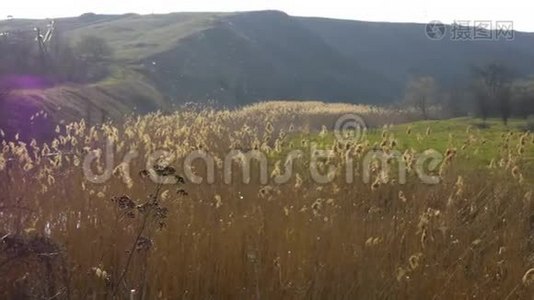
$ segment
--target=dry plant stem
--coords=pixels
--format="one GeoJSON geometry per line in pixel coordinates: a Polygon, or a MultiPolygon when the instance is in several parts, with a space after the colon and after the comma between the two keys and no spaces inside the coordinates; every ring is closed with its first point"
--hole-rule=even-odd
{"type": "Polygon", "coordinates": [[[510,292],[506,297],[504,300],[507,300],[511,298],[513,294],[517,291],[520,286],[518,283],[510,292]]]}
{"type": "MultiPolygon", "coordinates": [[[[116,288],[114,289],[113,296],[116,296],[120,284],[122,284],[128,271],[132,261],[135,250],[140,239],[144,231],[145,231],[152,208],[144,215],[142,224],[134,241],[131,248],[124,268],[119,279],[116,284],[116,288]]],[[[152,200],[154,204],[158,201],[159,195],[162,185],[158,184],[156,188],[155,194],[152,200]]]]}

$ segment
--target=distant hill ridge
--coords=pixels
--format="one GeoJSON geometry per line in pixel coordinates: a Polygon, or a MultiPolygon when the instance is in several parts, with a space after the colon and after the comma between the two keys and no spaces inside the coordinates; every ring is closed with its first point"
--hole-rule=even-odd
{"type": "MultiPolygon", "coordinates": [[[[80,17],[57,19],[56,24],[61,33],[73,41],[84,35],[95,35],[106,39],[114,50],[112,75],[102,82],[95,83],[90,86],[104,93],[106,89],[121,90],[118,86],[141,82],[150,87],[150,93],[126,95],[115,100],[121,104],[114,107],[133,107],[127,99],[136,98],[136,107],[147,111],[161,108],[162,101],[169,105],[192,101],[214,100],[223,105],[232,106],[272,99],[316,100],[373,104],[389,103],[400,99],[407,82],[414,76],[431,75],[444,85],[462,85],[469,79],[471,67],[494,61],[502,61],[521,75],[534,75],[534,34],[517,32],[513,41],[452,41],[448,37],[438,41],[427,38],[424,24],[384,23],[316,18],[293,17],[277,10],[233,13],[176,13],[160,15],[105,15],[85,14],[80,17]],[[156,98],[145,105],[138,104],[148,96],[156,98]]],[[[0,22],[0,32],[46,26],[46,20],[13,20],[0,22]]],[[[67,97],[76,97],[71,92],[67,97]]],[[[131,93],[138,93],[134,88],[131,93]]],[[[107,93],[106,102],[110,101],[107,93]]]]}

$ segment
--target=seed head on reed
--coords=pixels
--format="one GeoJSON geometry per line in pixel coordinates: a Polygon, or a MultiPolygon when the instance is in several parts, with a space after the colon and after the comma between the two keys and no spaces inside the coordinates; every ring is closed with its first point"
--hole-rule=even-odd
{"type": "Polygon", "coordinates": [[[381,178],[379,175],[374,182],[373,182],[371,186],[371,190],[375,191],[376,190],[380,187],[381,182],[381,178]]]}
{"type": "Polygon", "coordinates": [[[512,169],[512,176],[515,178],[519,178],[521,174],[520,169],[518,166],[514,166],[512,169]]]}
{"type": "Polygon", "coordinates": [[[401,202],[406,203],[407,201],[407,199],[402,190],[401,189],[398,193],[398,197],[400,201],[401,199],[401,202]]]}
{"type": "Polygon", "coordinates": [[[166,190],[162,192],[160,196],[161,199],[164,200],[168,200],[170,195],[170,190],[166,190]]]}
{"type": "Polygon", "coordinates": [[[312,209],[315,216],[319,216],[323,207],[324,199],[318,198],[311,206],[312,209]]]}
{"type": "Polygon", "coordinates": [[[7,162],[3,155],[4,154],[0,154],[0,171],[3,171],[6,167],[7,162]]]}
{"type": "Polygon", "coordinates": [[[286,217],[289,216],[290,212],[290,208],[288,206],[284,206],[283,210],[284,212],[284,214],[286,217]]]}
{"type": "Polygon", "coordinates": [[[223,205],[222,198],[221,196],[217,194],[217,195],[214,196],[214,205],[217,209],[221,207],[223,205]]]}
{"type": "Polygon", "coordinates": [[[294,188],[297,190],[301,188],[303,184],[303,180],[301,176],[297,172],[296,176],[294,188]]]}
{"type": "Polygon", "coordinates": [[[110,279],[110,275],[104,269],[100,267],[93,267],[92,270],[95,276],[100,279],[107,281],[110,279]]]}
{"type": "Polygon", "coordinates": [[[410,268],[412,271],[417,269],[418,268],[420,264],[420,260],[422,256],[422,253],[416,253],[418,254],[411,255],[409,259],[409,264],[410,268]]]}
{"type": "Polygon", "coordinates": [[[453,158],[456,154],[457,153],[456,149],[452,148],[448,148],[445,153],[446,161],[447,159],[449,160],[453,158]]]}

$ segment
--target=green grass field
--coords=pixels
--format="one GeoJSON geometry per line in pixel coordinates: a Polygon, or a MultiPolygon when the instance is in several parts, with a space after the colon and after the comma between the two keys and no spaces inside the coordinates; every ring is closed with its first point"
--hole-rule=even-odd
{"type": "MultiPolygon", "coordinates": [[[[497,163],[496,158],[502,155],[507,134],[510,151],[515,151],[521,136],[526,130],[526,121],[519,119],[510,119],[507,126],[499,119],[494,118],[483,121],[479,119],[465,117],[445,120],[434,120],[420,121],[381,128],[368,129],[360,139],[360,142],[368,142],[371,147],[378,147],[385,138],[396,141],[395,149],[401,151],[412,149],[419,152],[432,149],[444,154],[449,148],[457,151],[458,167],[466,170],[473,169],[481,169],[489,167],[492,162],[497,163]]],[[[332,146],[335,140],[335,135],[331,134],[323,135],[313,134],[299,135],[298,139],[306,138],[311,142],[316,143],[319,148],[326,149],[332,146]]],[[[534,178],[534,144],[528,140],[523,163],[526,169],[524,174],[526,178],[534,178]]]]}

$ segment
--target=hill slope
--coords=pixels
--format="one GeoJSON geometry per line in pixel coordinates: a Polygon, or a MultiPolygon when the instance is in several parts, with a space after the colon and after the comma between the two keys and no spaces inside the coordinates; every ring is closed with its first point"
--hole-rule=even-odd
{"type": "Polygon", "coordinates": [[[514,40],[508,41],[503,39],[486,41],[479,40],[467,41],[451,40],[452,27],[447,26],[447,35],[441,40],[430,40],[425,33],[425,24],[378,23],[317,18],[298,18],[302,24],[319,35],[329,44],[351,59],[359,62],[362,66],[382,74],[392,81],[404,86],[411,76],[431,75],[442,83],[449,84],[461,84],[470,78],[471,67],[499,61],[504,63],[521,76],[534,74],[534,34],[530,33],[515,32],[514,40]]]}
{"type": "MultiPolygon", "coordinates": [[[[162,15],[102,15],[86,14],[79,17],[56,20],[58,31],[73,43],[83,35],[97,35],[107,40],[114,50],[115,55],[110,65],[114,71],[110,77],[101,82],[93,83],[88,87],[80,87],[81,97],[74,99],[73,103],[88,97],[98,97],[99,93],[107,95],[103,109],[119,107],[130,111],[134,106],[144,111],[150,111],[172,103],[213,100],[228,106],[240,105],[267,99],[310,99],[364,103],[386,103],[399,99],[408,80],[415,75],[432,75],[445,84],[461,84],[469,81],[470,67],[492,61],[504,61],[521,75],[534,75],[534,34],[516,32],[515,41],[461,42],[448,40],[434,41],[426,38],[423,24],[378,23],[312,18],[292,17],[277,11],[238,13],[177,13],[162,15]],[[126,91],[124,97],[117,96],[116,90],[126,91]],[[145,86],[150,92],[140,92],[145,86]],[[147,105],[140,105],[139,101],[145,101],[147,105]],[[146,102],[147,97],[155,99],[146,102]]],[[[45,28],[47,20],[13,20],[0,22],[0,31],[29,30],[37,26],[45,28]]],[[[62,89],[57,87],[40,94],[49,99],[62,99],[61,103],[69,103],[73,93],[54,94],[62,89]]],[[[83,116],[83,107],[78,112],[83,116]]]]}
{"type": "Polygon", "coordinates": [[[190,101],[214,99],[224,104],[231,105],[247,104],[253,101],[271,99],[319,99],[329,101],[335,100],[353,102],[386,102],[394,93],[391,89],[392,84],[380,75],[363,68],[355,61],[350,60],[312,31],[302,26],[298,20],[279,12],[259,12],[255,13],[239,14],[222,17],[209,28],[194,34],[186,38],[174,48],[166,52],[155,55],[143,60],[145,66],[148,66],[150,76],[164,91],[180,101],[190,101]]]}

